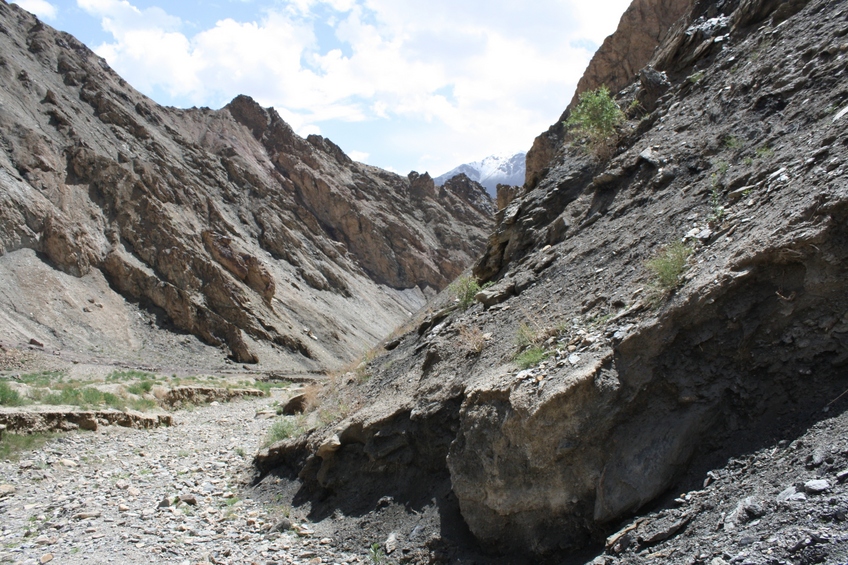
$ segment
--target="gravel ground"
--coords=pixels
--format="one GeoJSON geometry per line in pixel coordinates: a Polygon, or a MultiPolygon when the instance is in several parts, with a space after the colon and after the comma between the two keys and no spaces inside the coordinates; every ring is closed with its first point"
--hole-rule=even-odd
{"type": "Polygon", "coordinates": [[[333,539],[319,537],[286,506],[251,499],[249,483],[253,476],[251,460],[272,421],[274,397],[257,400],[243,400],[199,407],[175,414],[176,426],[146,431],[104,426],[95,432],[76,432],[58,436],[36,452],[24,453],[19,461],[0,461],[0,563],[167,563],[171,564],[302,563],[359,563],[367,560],[365,547],[359,556],[335,551],[333,539]]]}

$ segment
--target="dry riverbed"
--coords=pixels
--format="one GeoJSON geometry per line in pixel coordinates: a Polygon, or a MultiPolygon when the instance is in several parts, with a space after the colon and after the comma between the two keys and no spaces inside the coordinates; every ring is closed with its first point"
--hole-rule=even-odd
{"type": "Polygon", "coordinates": [[[292,391],[272,388],[270,397],[211,404],[174,412],[174,426],[145,430],[100,425],[96,431],[76,431],[58,435],[36,450],[19,454],[20,459],[0,461],[0,563],[171,563],[175,564],[220,563],[367,563],[367,547],[357,555],[334,551],[334,539],[320,537],[287,506],[252,500],[249,487],[253,474],[251,460],[275,419],[277,405],[286,400],[292,391]]]}

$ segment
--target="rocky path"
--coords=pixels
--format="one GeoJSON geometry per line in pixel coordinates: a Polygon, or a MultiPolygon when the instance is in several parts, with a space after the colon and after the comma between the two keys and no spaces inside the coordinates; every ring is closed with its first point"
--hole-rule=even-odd
{"type": "Polygon", "coordinates": [[[334,551],[334,540],[315,535],[309,526],[294,522],[294,530],[279,531],[280,521],[286,526],[290,510],[282,505],[262,504],[250,498],[249,482],[252,475],[251,460],[273,419],[266,417],[275,397],[204,406],[175,413],[176,426],[151,430],[136,430],[110,426],[94,432],[77,432],[61,435],[36,452],[24,453],[20,461],[0,461],[0,563],[108,563],[185,564],[352,563],[367,562],[364,550],[360,556],[334,551]]]}

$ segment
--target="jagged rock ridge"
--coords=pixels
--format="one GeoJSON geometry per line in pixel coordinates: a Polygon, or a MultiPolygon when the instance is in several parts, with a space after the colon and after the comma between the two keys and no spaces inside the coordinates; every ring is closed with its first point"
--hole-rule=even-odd
{"type": "MultiPolygon", "coordinates": [[[[483,191],[416,190],[412,180],[352,161],[332,142],[319,136],[300,137],[273,111],[242,95],[220,110],[162,108],[131,88],[91,51],[67,33],[58,33],[15,5],[0,3],[0,129],[4,151],[0,151],[0,243],[5,331],[1,337],[15,342],[36,337],[50,347],[79,347],[116,354],[141,347],[134,319],[148,311],[156,315],[153,325],[195,335],[205,344],[222,347],[236,361],[275,363],[293,369],[315,369],[339,364],[384,336],[457,275],[478,255],[491,224],[492,205],[483,191]],[[43,285],[28,281],[23,271],[30,271],[43,285]]],[[[170,354],[172,338],[164,338],[162,349],[170,354]]],[[[174,343],[203,349],[178,337],[174,343]]]]}
{"type": "Polygon", "coordinates": [[[493,198],[497,196],[497,188],[499,184],[510,186],[519,186],[524,184],[525,176],[525,160],[527,155],[523,152],[507,156],[491,156],[479,161],[460,165],[448,172],[435,178],[436,184],[441,186],[450,179],[460,174],[464,174],[470,179],[483,185],[493,198]]]}
{"type": "MultiPolygon", "coordinates": [[[[443,524],[461,518],[484,550],[510,555],[500,562],[561,562],[576,549],[599,544],[633,513],[705,483],[707,469],[797,436],[797,426],[848,410],[846,367],[848,360],[848,185],[847,181],[848,59],[844,2],[745,0],[695,3],[617,99],[627,109],[635,99],[651,110],[629,114],[613,156],[602,162],[564,131],[534,182],[497,214],[497,227],[474,271],[480,281],[493,283],[466,312],[452,309],[445,297],[415,329],[392,343],[392,350],[369,365],[370,380],[345,392],[380,400],[340,422],[258,453],[259,472],[298,477],[298,502],[310,501],[314,520],[332,520],[335,508],[347,515],[383,517],[386,497],[419,511],[423,500],[436,500],[426,544],[414,535],[396,535],[397,546],[424,553],[420,561],[488,560],[478,554],[463,553],[463,537],[443,524]],[[692,250],[677,285],[661,288],[648,262],[679,241],[692,250]],[[533,346],[545,357],[515,357],[533,346]]],[[[702,554],[651,553],[645,549],[667,538],[647,536],[597,558],[596,563],[724,563],[746,546],[744,563],[815,562],[776,545],[764,538],[744,543],[734,534],[701,540],[702,554]]],[[[834,555],[844,555],[848,546],[844,521],[828,522],[839,535],[817,543],[832,543],[834,555]]],[[[391,528],[413,532],[413,518],[391,528]]],[[[685,527],[685,520],[664,534],[671,537],[685,527]]]]}

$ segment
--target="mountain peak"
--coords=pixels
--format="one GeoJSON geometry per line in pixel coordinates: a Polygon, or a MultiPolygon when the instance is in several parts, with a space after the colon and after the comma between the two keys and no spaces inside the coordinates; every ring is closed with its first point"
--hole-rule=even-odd
{"type": "Polygon", "coordinates": [[[460,174],[464,174],[470,179],[481,184],[494,199],[496,195],[498,184],[515,185],[523,185],[525,173],[525,152],[517,153],[504,153],[492,155],[477,161],[460,165],[448,172],[435,178],[436,185],[443,185],[450,179],[460,174]]]}

